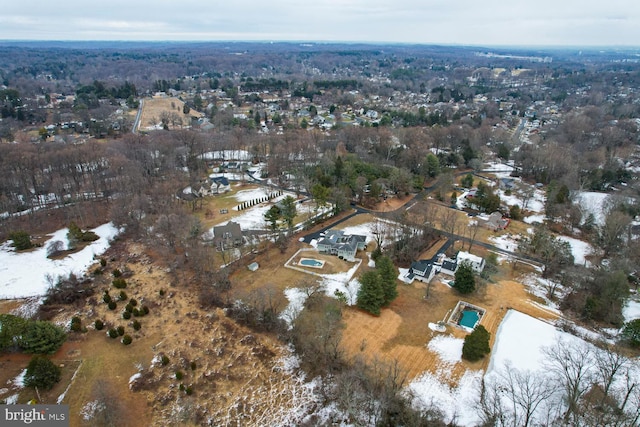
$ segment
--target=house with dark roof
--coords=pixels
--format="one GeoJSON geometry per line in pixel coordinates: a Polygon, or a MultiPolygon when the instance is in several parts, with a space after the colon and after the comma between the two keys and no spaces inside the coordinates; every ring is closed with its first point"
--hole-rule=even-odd
{"type": "Polygon", "coordinates": [[[415,279],[419,280],[423,282],[428,283],[435,275],[439,271],[438,267],[434,265],[431,261],[425,260],[419,260],[413,262],[410,267],[408,272],[405,277],[409,283],[415,279]]]}
{"type": "Polygon", "coordinates": [[[210,194],[221,194],[232,190],[229,182],[227,178],[221,176],[219,177],[211,177],[211,187],[210,194]]]}
{"type": "Polygon", "coordinates": [[[317,248],[319,252],[338,256],[340,258],[349,261],[354,261],[356,260],[355,256],[358,250],[362,250],[366,249],[366,236],[358,235],[347,235],[341,230],[329,230],[324,237],[319,240],[317,244],[317,248]]]}
{"type": "Polygon", "coordinates": [[[515,180],[512,178],[508,178],[504,177],[506,178],[500,178],[498,181],[499,188],[505,190],[513,190],[515,187],[515,180]]]}
{"type": "Polygon", "coordinates": [[[213,240],[214,244],[219,251],[241,246],[244,242],[242,231],[240,226],[237,222],[229,221],[226,225],[213,227],[213,240]]]}
{"type": "Polygon", "coordinates": [[[444,259],[440,268],[440,272],[451,276],[455,275],[455,271],[457,270],[458,266],[458,264],[456,260],[452,260],[447,258],[448,259],[444,259]]]}

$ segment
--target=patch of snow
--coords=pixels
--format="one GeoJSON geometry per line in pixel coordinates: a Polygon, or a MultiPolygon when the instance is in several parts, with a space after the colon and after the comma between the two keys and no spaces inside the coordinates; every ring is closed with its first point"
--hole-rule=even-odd
{"type": "Polygon", "coordinates": [[[74,381],[77,375],[80,370],[81,364],[75,371],[72,377],[63,393],[57,398],[57,404],[61,404],[63,401],[67,393],[74,381]]]}
{"type": "Polygon", "coordinates": [[[633,300],[629,299],[624,307],[622,312],[625,322],[628,322],[635,319],[640,318],[640,302],[633,300]]]}
{"type": "Polygon", "coordinates": [[[68,229],[57,230],[48,241],[41,247],[28,252],[17,253],[7,242],[0,246],[0,298],[12,299],[44,295],[50,284],[47,277],[57,278],[59,276],[67,277],[71,272],[81,277],[90,265],[95,262],[95,258],[104,253],[109,246],[111,241],[118,233],[118,229],[109,222],[92,230],[98,235],[99,239],[89,244],[80,251],[67,256],[59,260],[47,259],[46,248],[49,243],[55,240],[59,240],[68,244],[66,236],[68,229]]]}
{"type": "Polygon", "coordinates": [[[360,265],[360,261],[346,272],[333,274],[322,275],[322,281],[321,283],[324,288],[326,296],[335,297],[335,291],[337,290],[343,293],[347,298],[347,303],[350,305],[355,305],[357,298],[357,294],[360,288],[360,284],[357,279],[351,279],[360,265]]]}
{"type": "Polygon", "coordinates": [[[130,384],[136,380],[141,377],[141,373],[139,372],[138,372],[134,374],[129,378],[129,384],[130,384]]]}
{"type": "Polygon", "coordinates": [[[436,332],[445,332],[446,330],[446,326],[442,323],[433,323],[429,322],[428,325],[429,329],[436,332]]]}
{"type": "Polygon", "coordinates": [[[367,253],[367,254],[369,260],[367,266],[371,268],[375,268],[376,263],[375,262],[372,258],[371,255],[371,253],[367,253]]]}
{"type": "Polygon", "coordinates": [[[272,190],[267,187],[263,187],[259,188],[246,190],[242,190],[235,193],[234,197],[236,201],[240,203],[257,199],[261,199],[268,196],[270,194],[278,190],[272,190]]]}
{"type": "Polygon", "coordinates": [[[24,379],[26,375],[27,370],[25,368],[24,371],[23,369],[19,375],[14,378],[11,382],[13,383],[15,387],[22,388],[25,386],[24,383],[24,379]]]}
{"type": "Polygon", "coordinates": [[[299,313],[303,310],[305,301],[306,301],[309,295],[304,289],[298,288],[286,288],[284,293],[289,302],[288,306],[280,313],[279,317],[287,322],[290,328],[292,327],[292,323],[297,317],[299,313]]]}
{"type": "Polygon", "coordinates": [[[33,318],[37,314],[38,310],[44,299],[40,297],[32,297],[24,300],[20,306],[15,309],[9,313],[27,319],[33,318]]]}
{"type": "Polygon", "coordinates": [[[605,221],[607,211],[606,202],[610,194],[595,192],[579,192],[574,195],[573,203],[579,207],[582,213],[582,221],[586,220],[589,214],[593,214],[594,220],[596,225],[603,225],[605,221]]]}
{"type": "Polygon", "coordinates": [[[489,239],[495,246],[499,248],[507,251],[516,252],[519,244],[517,240],[518,237],[510,234],[506,234],[504,235],[490,237],[489,239]]]}
{"type": "Polygon", "coordinates": [[[461,361],[462,353],[462,349],[464,341],[463,339],[458,338],[448,335],[440,335],[432,338],[428,345],[428,349],[437,354],[440,359],[444,362],[454,364],[461,361]]]}
{"type": "Polygon", "coordinates": [[[17,404],[19,394],[13,394],[15,395],[8,396],[5,400],[5,404],[9,405],[13,405],[17,404]]]}
{"type": "Polygon", "coordinates": [[[566,294],[566,290],[560,285],[552,280],[543,278],[537,275],[528,275],[520,278],[521,283],[527,286],[528,291],[532,294],[544,300],[545,304],[544,308],[553,310],[560,314],[559,307],[557,301],[561,300],[566,294]],[[549,291],[555,285],[555,301],[551,301],[548,297],[549,291]]]}
{"type": "Polygon", "coordinates": [[[569,243],[571,247],[571,251],[574,258],[574,264],[588,266],[592,265],[584,258],[593,252],[593,247],[588,243],[571,237],[565,236],[558,236],[559,239],[569,243]]]}
{"type": "Polygon", "coordinates": [[[540,223],[542,224],[546,218],[546,215],[542,214],[534,214],[536,215],[532,215],[526,216],[523,220],[524,222],[529,224],[540,223]]]}
{"type": "Polygon", "coordinates": [[[408,391],[413,397],[412,401],[414,406],[421,409],[436,409],[442,412],[447,422],[453,422],[457,425],[471,426],[477,424],[479,420],[475,403],[479,389],[478,385],[482,377],[483,371],[466,371],[455,387],[449,386],[450,374],[442,371],[439,375],[424,373],[409,384],[408,391]]]}
{"type": "Polygon", "coordinates": [[[106,409],[105,404],[97,400],[93,400],[95,401],[88,402],[84,405],[80,411],[80,416],[81,414],[83,420],[88,421],[92,419],[98,414],[106,409]]]}

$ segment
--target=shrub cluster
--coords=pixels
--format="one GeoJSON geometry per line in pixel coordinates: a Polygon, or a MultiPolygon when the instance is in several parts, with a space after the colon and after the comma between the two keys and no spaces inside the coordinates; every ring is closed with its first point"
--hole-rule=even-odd
{"type": "Polygon", "coordinates": [[[71,318],[70,330],[74,332],[80,332],[82,331],[82,327],[81,320],[78,316],[75,316],[71,318]]]}
{"type": "Polygon", "coordinates": [[[113,286],[119,289],[123,289],[127,287],[127,284],[125,279],[121,278],[115,278],[112,282],[113,286]]]}
{"type": "Polygon", "coordinates": [[[132,337],[130,335],[126,334],[127,335],[124,335],[122,339],[122,343],[125,345],[127,345],[131,344],[132,340],[132,337]]]}
{"type": "Polygon", "coordinates": [[[13,232],[9,234],[9,238],[13,241],[13,246],[18,250],[24,250],[29,249],[33,247],[33,245],[31,241],[30,236],[27,232],[22,230],[18,230],[13,232]]]}
{"type": "Polygon", "coordinates": [[[71,222],[68,227],[68,231],[67,235],[69,242],[70,247],[74,247],[77,242],[89,242],[94,241],[99,239],[98,235],[92,231],[84,231],[73,222],[71,222]]]}
{"type": "Polygon", "coordinates": [[[104,323],[102,320],[98,319],[96,319],[94,323],[94,325],[95,329],[99,331],[103,329],[104,327],[104,323]]]}

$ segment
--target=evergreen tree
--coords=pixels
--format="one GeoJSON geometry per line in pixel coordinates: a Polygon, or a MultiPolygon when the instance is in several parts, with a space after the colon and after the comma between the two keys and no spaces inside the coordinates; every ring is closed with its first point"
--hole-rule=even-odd
{"type": "Polygon", "coordinates": [[[0,351],[2,351],[18,345],[18,338],[23,335],[28,321],[25,319],[18,316],[7,314],[0,314],[0,351]]]}
{"type": "Polygon", "coordinates": [[[24,379],[24,383],[26,386],[43,388],[48,390],[52,388],[56,383],[60,381],[61,376],[61,372],[60,368],[47,358],[43,356],[34,356],[28,364],[24,379]]]}
{"type": "Polygon", "coordinates": [[[626,340],[631,346],[636,347],[640,347],[640,319],[635,319],[625,324],[621,334],[622,338],[626,340]]]}
{"type": "Polygon", "coordinates": [[[293,229],[293,221],[297,214],[296,207],[296,202],[294,198],[290,196],[286,196],[282,201],[282,206],[281,211],[282,217],[286,224],[288,229],[291,230],[293,229]]]}
{"type": "Polygon", "coordinates": [[[424,168],[425,168],[425,173],[428,177],[433,178],[437,176],[440,172],[440,166],[439,159],[433,154],[431,153],[426,156],[426,160],[424,168]]]}
{"type": "Polygon", "coordinates": [[[381,306],[384,304],[385,299],[382,281],[379,273],[375,270],[371,270],[362,274],[359,279],[361,286],[357,296],[357,305],[358,307],[375,315],[379,315],[381,306]]]}
{"type": "Polygon", "coordinates": [[[454,286],[453,286],[456,290],[462,294],[467,294],[475,291],[475,279],[473,270],[470,264],[466,262],[462,262],[458,267],[455,273],[454,286]]]}
{"type": "Polygon", "coordinates": [[[277,222],[281,217],[281,212],[279,207],[275,205],[274,204],[264,215],[265,220],[269,223],[269,227],[271,231],[275,232],[276,231],[278,227],[277,222]]]}
{"type": "Polygon", "coordinates": [[[489,344],[490,334],[482,325],[477,325],[473,332],[466,336],[463,343],[462,356],[463,358],[472,362],[479,360],[491,351],[489,344]]]}
{"type": "Polygon", "coordinates": [[[379,274],[381,279],[384,297],[384,301],[383,306],[390,304],[398,295],[396,284],[398,273],[391,259],[387,256],[381,256],[376,262],[376,269],[379,274]]]}
{"type": "Polygon", "coordinates": [[[33,247],[33,245],[30,239],[30,235],[25,231],[19,230],[9,234],[9,238],[13,241],[13,246],[18,250],[24,250],[29,249],[33,247]]]}
{"type": "Polygon", "coordinates": [[[473,175],[470,173],[469,173],[463,177],[461,181],[461,185],[466,188],[470,188],[473,187],[474,179],[473,180],[473,175]]]}
{"type": "Polygon", "coordinates": [[[67,338],[66,334],[63,329],[49,322],[43,321],[34,321],[27,324],[23,335],[19,338],[20,346],[25,353],[46,354],[54,354],[67,338]]]}

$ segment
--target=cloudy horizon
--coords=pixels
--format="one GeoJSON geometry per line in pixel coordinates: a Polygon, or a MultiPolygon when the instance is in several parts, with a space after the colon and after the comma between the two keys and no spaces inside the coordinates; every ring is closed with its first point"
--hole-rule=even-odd
{"type": "Polygon", "coordinates": [[[514,46],[589,46],[638,47],[640,43],[640,5],[621,0],[601,1],[559,1],[543,0],[525,5],[495,0],[478,1],[462,0],[455,3],[443,0],[399,0],[394,3],[380,0],[329,0],[307,4],[289,0],[229,2],[214,4],[195,1],[147,0],[130,1],[118,0],[91,5],[75,0],[42,3],[36,0],[24,0],[3,6],[3,14],[0,18],[0,40],[88,41],[288,41],[395,43],[514,46]]]}

